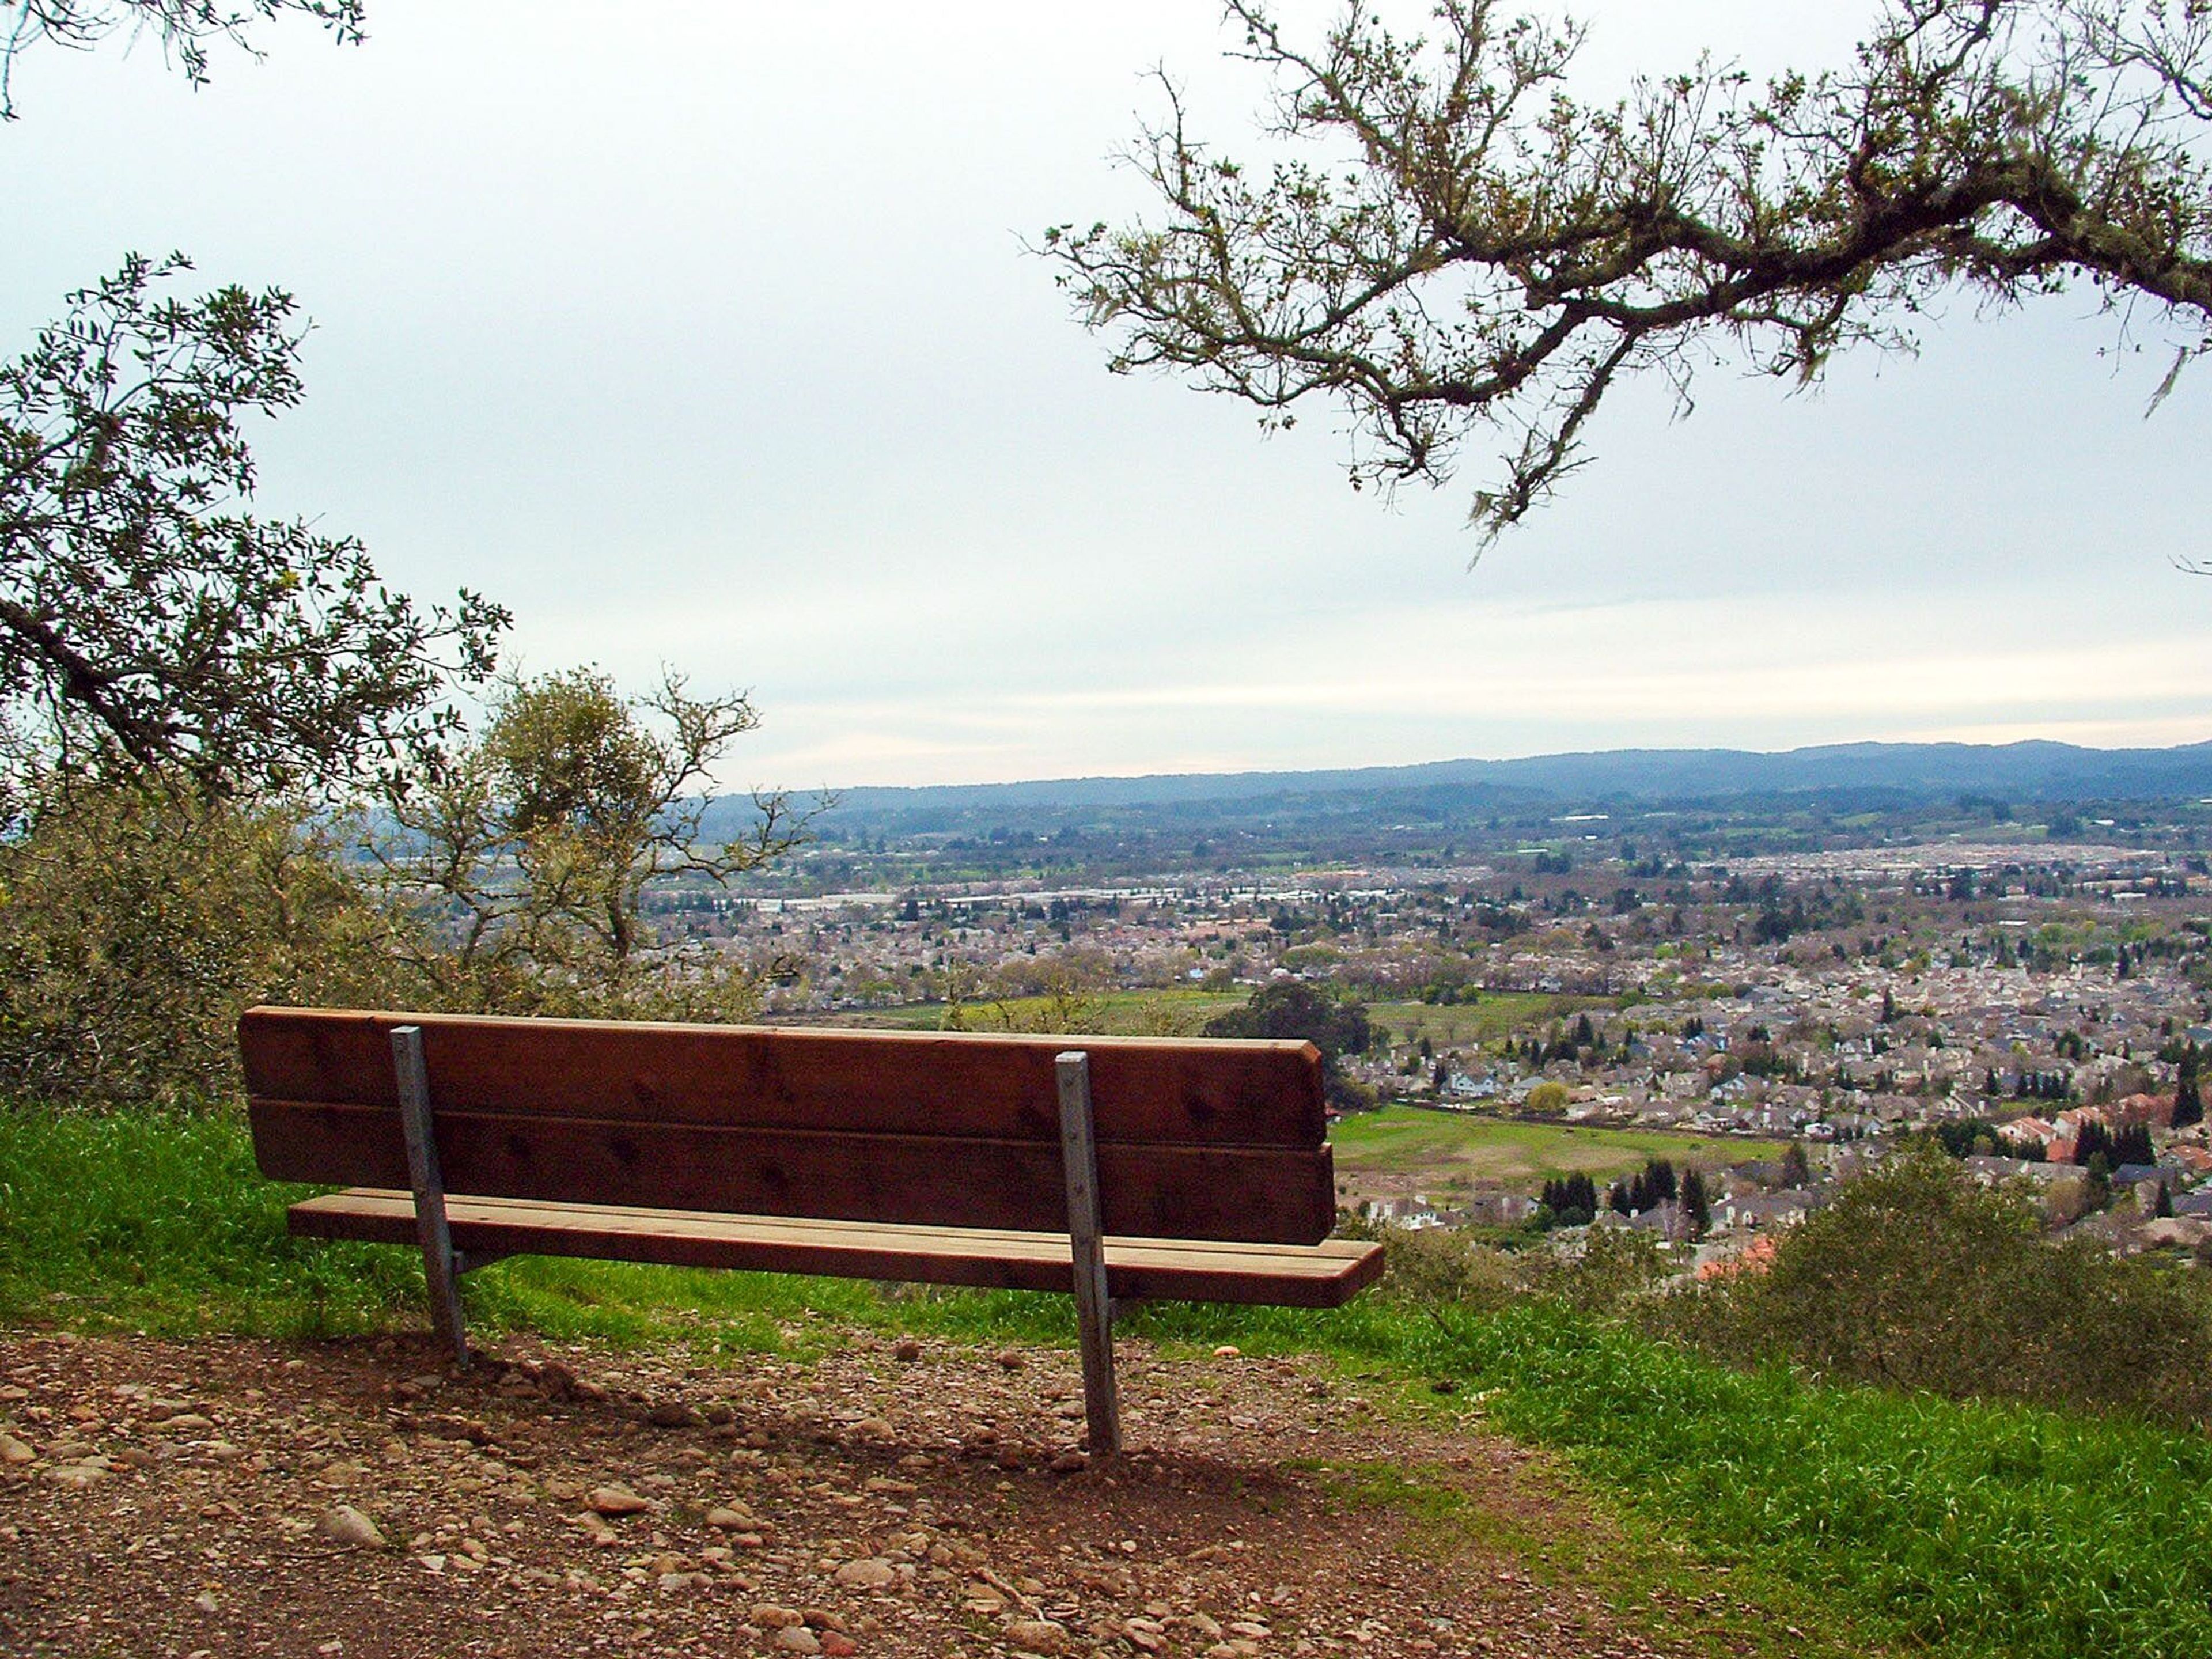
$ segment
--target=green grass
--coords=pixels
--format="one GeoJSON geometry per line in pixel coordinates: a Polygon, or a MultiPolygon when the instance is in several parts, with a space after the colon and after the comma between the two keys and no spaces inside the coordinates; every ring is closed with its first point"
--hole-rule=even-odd
{"type": "Polygon", "coordinates": [[[1411,1001],[1377,1002],[1369,1006],[1370,1020],[1387,1030],[1392,1041],[1417,1042],[1425,1036],[1438,1048],[1467,1048],[1572,1017],[1582,1011],[1612,1011],[1620,1006],[1616,998],[1513,992],[1482,992],[1476,1002],[1439,1006],[1411,1001]]]}
{"type": "Polygon", "coordinates": [[[1413,1176],[1441,1188],[1455,1176],[1474,1182],[1528,1188],[1552,1177],[1583,1172],[1600,1181],[1632,1171],[1650,1158],[1662,1158],[1683,1164],[1722,1165],[1774,1153],[1775,1143],[1668,1133],[1527,1122],[1471,1114],[1403,1107],[1350,1115],[1333,1127],[1331,1137],[1338,1173],[1358,1186],[1361,1176],[1413,1176]]]}
{"type": "MultiPolygon", "coordinates": [[[[1079,995],[1072,1000],[1084,1030],[1102,1035],[1197,1036],[1208,1019],[1249,1001],[1249,990],[1223,992],[1182,988],[1110,990],[1079,995]]],[[[1046,1029],[1041,1023],[1054,1006],[1052,998],[1038,996],[976,1000],[965,1005],[969,1030],[1000,1030],[1007,1020],[1021,1030],[1046,1029]]],[[[942,1030],[947,1009],[942,1002],[909,1005],[809,1018],[812,1023],[907,1030],[942,1030]]]]}
{"type": "MultiPolygon", "coordinates": [[[[1478,1413],[1481,1425],[1549,1450],[1573,1501],[1619,1516],[1621,1547],[1496,1537],[1561,1578],[1591,1583],[1621,1604],[1717,1589],[1758,1611],[1714,1625],[1711,1651],[1816,1652],[1844,1642],[1988,1659],[2103,1654],[2161,1658],[2212,1652],[2212,1443],[2202,1436],[2066,1413],[1820,1386],[1778,1370],[1747,1374],[1546,1303],[1520,1303],[1496,1314],[1425,1313],[1373,1293],[1330,1313],[1158,1304],[1136,1310],[1127,1331],[1156,1341],[1325,1356],[1396,1413],[1478,1413]],[[1779,1634],[1786,1620],[1808,1633],[1797,1647],[1779,1634]],[[1429,1380],[1448,1376],[1457,1391],[1432,1395],[1429,1380]]],[[[73,1118],[0,1111],[0,1322],[173,1334],[222,1330],[299,1337],[422,1326],[420,1264],[398,1248],[290,1241],[283,1207],[295,1194],[255,1174],[242,1129],[230,1119],[73,1118]]],[[[954,1292],[886,1293],[850,1282],[520,1259],[471,1276],[470,1317],[487,1334],[504,1327],[608,1342],[672,1344],[709,1361],[763,1349],[816,1351],[856,1328],[929,1332],[979,1342],[1072,1340],[1068,1297],[954,1292]]],[[[1421,1524],[1482,1530],[1513,1522],[1454,1509],[1404,1468],[1396,1478],[1345,1474],[1351,1498],[1403,1507],[1421,1524]]]]}

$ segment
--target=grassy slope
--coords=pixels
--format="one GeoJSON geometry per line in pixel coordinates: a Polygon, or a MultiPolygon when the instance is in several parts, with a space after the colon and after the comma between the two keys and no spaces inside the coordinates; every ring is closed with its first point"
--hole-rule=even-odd
{"type": "Polygon", "coordinates": [[[1347,1117],[1334,1127],[1331,1136],[1340,1173],[1429,1176],[1438,1186],[1449,1176],[1528,1188],[1547,1178],[1581,1172],[1601,1182],[1639,1167],[1649,1158],[1665,1158],[1680,1165],[1732,1164],[1774,1153],[1775,1143],[1668,1133],[1534,1123],[1414,1108],[1393,1107],[1347,1117]]]}
{"type": "Polygon", "coordinates": [[[1438,1048],[1463,1048],[1498,1040],[1532,1026],[1544,1026],[1583,1010],[1609,1011],[1618,1007],[1618,999],[1537,993],[1484,992],[1474,1003],[1438,1006],[1411,1001],[1384,1001],[1370,1005],[1370,1019],[1388,1030],[1393,1040],[1417,1042],[1425,1036],[1438,1048]]]}
{"type": "MultiPolygon", "coordinates": [[[[1622,1510],[1631,1547],[1599,1559],[1524,1540],[1540,1569],[1592,1577],[1626,1605],[1655,1583],[1710,1587],[1714,1566],[1733,1566],[1729,1590],[1770,1616],[1715,1626],[1712,1650],[1784,1653],[1925,1645],[1953,1656],[2199,1655],[2212,1650],[2212,1443],[2200,1437],[2021,1408],[1966,1405],[1816,1386],[1779,1371],[1747,1376],[1547,1304],[1520,1304],[1497,1315],[1431,1316],[1372,1294],[1331,1315],[1164,1305],[1139,1310],[1131,1328],[1152,1339],[1326,1354],[1390,1389],[1401,1411],[1466,1412],[1563,1458],[1571,1478],[1622,1510]],[[1430,1378],[1454,1379],[1450,1397],[1429,1393],[1430,1378]]],[[[62,1120],[0,1111],[0,1323],[57,1319],[96,1329],[248,1330],[289,1336],[375,1328],[418,1321],[419,1267],[398,1249],[293,1242],[283,1234],[283,1205],[292,1194],[256,1176],[241,1130],[222,1120],[62,1120]]],[[[850,1324],[931,1330],[976,1340],[1069,1340],[1073,1324],[1066,1297],[958,1294],[886,1295],[854,1283],[518,1260],[471,1279],[472,1318],[560,1335],[682,1344],[698,1354],[830,1343],[850,1324]]],[[[1419,1507],[1429,1498],[1409,1472],[1390,1470],[1374,1497],[1419,1507]]],[[[1485,1517],[1441,1513],[1437,1524],[1482,1527],[1485,1517]]]]}

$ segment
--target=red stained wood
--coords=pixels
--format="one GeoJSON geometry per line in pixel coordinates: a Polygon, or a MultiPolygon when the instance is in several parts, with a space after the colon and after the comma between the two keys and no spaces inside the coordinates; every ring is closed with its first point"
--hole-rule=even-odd
{"type": "MultiPolygon", "coordinates": [[[[1059,1145],[1026,1141],[544,1116],[450,1108],[441,1103],[434,1119],[439,1163],[449,1194],[874,1222],[1066,1232],[1066,1192],[1059,1145]]],[[[1310,1244],[1326,1237],[1334,1220],[1333,1163],[1327,1146],[1304,1151],[1121,1143],[1097,1148],[1107,1230],[1120,1234],[1310,1244]]],[[[258,1163],[270,1178],[321,1184],[403,1188],[408,1179],[398,1109],[255,1099],[249,1105],[258,1163]]]]}
{"type": "Polygon", "coordinates": [[[1098,1142],[1315,1150],[1326,1136],[1319,1054],[1308,1043],[697,1026],[257,1007],[241,1018],[240,1037],[250,1093],[266,1099],[395,1106],[388,1033],[396,1024],[420,1024],[436,1107],[491,1114],[563,1115],[599,1120],[1058,1142],[1054,1054],[1079,1046],[1090,1054],[1098,1142]]]}
{"type": "MultiPolygon", "coordinates": [[[[548,1205],[495,1199],[455,1198],[447,1205],[453,1241],[465,1253],[562,1255],[696,1267],[787,1272],[1034,1291],[1067,1291],[1071,1271],[1067,1238],[1050,1232],[892,1226],[703,1214],[665,1209],[548,1205]]],[[[1322,1308],[1340,1305],[1382,1274],[1382,1248],[1346,1240],[1289,1247],[1109,1236],[1104,1245],[1109,1291],[1115,1297],[1174,1299],[1322,1308]]],[[[296,1235],[410,1244],[415,1239],[412,1198],[405,1191],[352,1191],[313,1199],[290,1207],[289,1226],[296,1235]]]]}

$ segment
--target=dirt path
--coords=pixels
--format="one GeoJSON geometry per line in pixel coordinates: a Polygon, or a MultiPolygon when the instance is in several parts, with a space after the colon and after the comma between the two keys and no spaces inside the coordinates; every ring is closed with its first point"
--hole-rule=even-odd
{"type": "Polygon", "coordinates": [[[1327,1653],[1623,1656],[1670,1652],[1664,1607],[1640,1629],[1586,1594],[1535,1583],[1514,1557],[1476,1540],[1587,1528],[1512,1446],[1467,1431],[1407,1430],[1316,1366],[1230,1355],[1164,1358],[1127,1342],[1122,1381],[1132,1455],[1111,1470],[1083,1466],[1079,1382],[1069,1356],[1039,1349],[994,1353],[863,1335],[808,1364],[768,1358],[712,1371],[518,1342],[458,1379],[439,1372],[427,1345],[397,1340],[313,1344],[117,1340],[0,1333],[0,1654],[46,1656],[568,1656],[607,1650],[670,1656],[802,1653],[969,1656],[1017,1652],[1237,1656],[1327,1653]]]}

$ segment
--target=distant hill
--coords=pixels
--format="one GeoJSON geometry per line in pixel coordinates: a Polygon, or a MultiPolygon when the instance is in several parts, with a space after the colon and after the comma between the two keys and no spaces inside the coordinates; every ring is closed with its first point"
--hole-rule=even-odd
{"type": "Polygon", "coordinates": [[[1899,802],[1973,795],[2019,803],[2192,799],[2212,795],[2212,742],[2160,749],[2099,750],[2045,740],[2002,744],[1863,743],[1811,747],[1776,753],[1726,750],[1625,750],[1334,770],[1075,778],[996,784],[844,789],[825,824],[950,830],[1001,817],[1086,817],[1135,809],[1152,819],[1233,804],[1245,812],[1274,801],[1301,813],[1370,810],[1399,799],[1410,807],[1561,805],[1698,802],[1831,795],[1876,796],[1899,802]]]}

